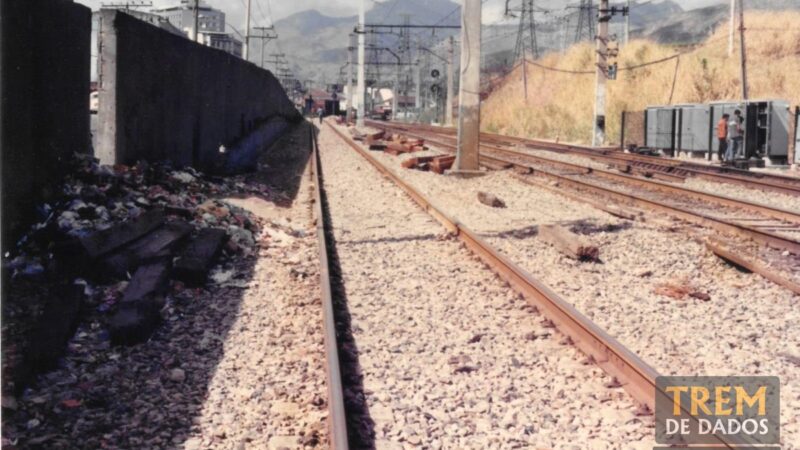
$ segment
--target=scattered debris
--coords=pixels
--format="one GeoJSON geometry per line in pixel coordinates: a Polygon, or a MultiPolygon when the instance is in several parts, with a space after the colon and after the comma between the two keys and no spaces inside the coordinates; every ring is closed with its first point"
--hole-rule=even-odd
{"type": "Polygon", "coordinates": [[[633,224],[630,222],[624,222],[616,224],[607,224],[599,225],[592,221],[586,220],[579,220],[572,223],[569,228],[571,232],[582,235],[590,235],[600,233],[614,233],[632,228],[633,224]]]}
{"type": "Polygon", "coordinates": [[[598,247],[593,245],[580,236],[558,225],[540,225],[538,235],[543,241],[552,245],[562,253],[571,258],[581,261],[599,261],[599,256],[600,252],[598,247]]]}
{"type": "Polygon", "coordinates": [[[4,377],[4,392],[19,391],[34,375],[54,368],[79,324],[89,320],[106,330],[108,343],[131,344],[147,340],[161,321],[162,310],[170,295],[193,295],[193,291],[182,288],[170,293],[170,280],[177,280],[195,287],[202,286],[216,259],[224,254],[226,259],[235,260],[256,254],[256,235],[261,232],[259,222],[248,212],[219,199],[241,195],[274,196],[269,187],[257,182],[245,182],[245,176],[223,178],[209,177],[191,168],[175,170],[167,164],[140,163],[135,165],[102,166],[91,156],[78,155],[65,163],[68,173],[59,193],[38,207],[40,219],[18,242],[14,251],[3,258],[3,267],[11,295],[6,303],[7,310],[18,311],[12,324],[4,328],[4,338],[13,350],[4,354],[4,367],[10,376],[4,377]],[[236,246],[221,250],[227,239],[235,240],[236,246]]]}
{"type": "Polygon", "coordinates": [[[479,191],[477,195],[478,200],[483,204],[495,208],[506,208],[506,203],[496,196],[487,192],[479,191]]]}
{"type": "Polygon", "coordinates": [[[654,288],[653,293],[678,300],[684,300],[687,296],[704,301],[710,301],[711,299],[710,295],[699,290],[693,286],[685,279],[684,279],[660,283],[654,288]]]}
{"type": "Polygon", "coordinates": [[[190,285],[195,286],[203,285],[206,281],[208,273],[214,261],[228,237],[224,230],[208,228],[200,231],[197,235],[187,246],[175,262],[174,269],[174,277],[190,285]]]}
{"type": "Polygon", "coordinates": [[[452,167],[455,161],[456,156],[441,156],[433,159],[430,163],[430,170],[438,174],[443,174],[452,167]]]}

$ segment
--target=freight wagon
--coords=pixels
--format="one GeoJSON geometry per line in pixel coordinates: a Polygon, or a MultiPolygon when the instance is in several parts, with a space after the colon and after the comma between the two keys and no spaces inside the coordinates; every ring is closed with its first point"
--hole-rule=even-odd
{"type": "Polygon", "coordinates": [[[737,160],[763,161],[771,165],[787,164],[788,152],[790,144],[789,129],[789,102],[781,100],[751,100],[749,101],[722,101],[703,104],[686,104],[648,107],[645,114],[645,145],[650,148],[659,150],[671,156],[688,156],[716,160],[719,147],[719,143],[716,137],[716,124],[726,112],[733,116],[735,110],[740,110],[743,116],[744,140],[743,148],[736,157],[737,160]]]}

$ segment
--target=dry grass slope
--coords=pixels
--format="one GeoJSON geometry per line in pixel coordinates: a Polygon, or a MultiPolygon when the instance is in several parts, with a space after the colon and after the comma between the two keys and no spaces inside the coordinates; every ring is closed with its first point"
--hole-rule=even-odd
{"type": "MultiPolygon", "coordinates": [[[[675,75],[676,59],[627,72],[625,68],[688,51],[680,57],[672,104],[692,103],[741,98],[738,38],[733,58],[727,55],[728,42],[727,29],[722,25],[705,43],[693,49],[672,47],[641,40],[633,41],[621,50],[618,60],[620,71],[617,80],[608,82],[607,119],[607,134],[610,142],[617,142],[619,138],[621,112],[643,110],[646,106],[668,104],[675,75]]],[[[528,102],[524,98],[522,86],[522,67],[516,68],[482,106],[482,128],[486,131],[522,136],[585,143],[591,139],[595,78],[593,74],[570,74],[550,71],[528,63],[528,102]]],[[[763,13],[754,11],[745,16],[750,98],[779,98],[789,100],[794,106],[800,103],[800,12],[763,13]]],[[[575,45],[564,54],[548,54],[536,63],[544,66],[576,71],[594,70],[594,48],[588,44],[575,45]]]]}

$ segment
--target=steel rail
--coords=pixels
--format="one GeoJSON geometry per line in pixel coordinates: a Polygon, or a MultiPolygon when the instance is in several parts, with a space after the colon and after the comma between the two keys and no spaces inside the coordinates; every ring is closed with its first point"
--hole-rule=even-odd
{"type": "MultiPolygon", "coordinates": [[[[626,192],[576,179],[569,176],[559,174],[518,162],[482,154],[480,158],[482,163],[489,163],[495,166],[515,167],[553,179],[579,190],[584,189],[610,196],[620,201],[631,202],[636,205],[669,213],[682,219],[721,231],[747,237],[760,243],[784,250],[788,250],[796,254],[800,254],[800,242],[790,238],[766,231],[733,222],[704,213],[694,211],[680,206],[672,205],[636,194],[626,192]]],[[[428,141],[454,151],[455,147],[450,144],[430,140],[428,141]]],[[[800,223],[800,218],[794,213],[788,211],[789,217],[795,216],[795,223],[800,223]]],[[[583,173],[587,173],[587,168],[583,166],[575,166],[581,169],[583,173]]],[[[783,214],[782,210],[774,210],[776,214],[783,214]]],[[[772,208],[763,206],[770,210],[772,208]]]]}
{"type": "MultiPolygon", "coordinates": [[[[491,246],[461,223],[451,218],[422,194],[375,158],[330,122],[325,123],[353,149],[363,157],[385,177],[392,181],[416,203],[439,222],[485,263],[494,272],[541,312],[581,351],[593,362],[614,379],[639,403],[654,411],[657,397],[664,397],[671,400],[672,395],[658,389],[656,382],[659,373],[553,291],[491,246]]],[[[719,444],[732,449],[742,442],[714,435],[719,444]]]]}
{"type": "Polygon", "coordinates": [[[312,146],[311,165],[311,181],[314,185],[314,205],[313,209],[318,240],[318,248],[320,264],[320,280],[321,300],[323,308],[323,326],[327,381],[328,403],[329,448],[337,450],[348,450],[349,446],[348,439],[343,387],[341,373],[334,310],[330,277],[330,271],[326,233],[324,207],[322,200],[322,182],[321,163],[318,146],[313,125],[309,124],[310,136],[312,146]]]}
{"type": "MultiPolygon", "coordinates": [[[[800,196],[800,178],[771,174],[756,173],[739,169],[703,165],[690,162],[666,159],[658,157],[625,153],[620,150],[604,148],[600,149],[568,144],[481,132],[481,138],[484,142],[493,141],[502,145],[509,145],[520,144],[529,148],[560,152],[577,153],[593,159],[617,162],[639,163],[657,166],[658,170],[651,168],[656,173],[668,175],[677,172],[691,176],[712,181],[737,185],[796,196],[800,196]]],[[[400,124],[392,123],[392,125],[401,129],[412,128],[421,129],[440,135],[451,136],[455,134],[455,128],[429,126],[421,124],[400,124]]],[[[371,121],[370,126],[379,126],[387,122],[379,122],[371,121]]]]}
{"type": "MultiPolygon", "coordinates": [[[[789,221],[800,225],[800,212],[770,206],[747,200],[734,198],[723,195],[714,194],[645,178],[641,178],[574,163],[551,159],[516,150],[506,149],[481,143],[481,147],[492,151],[513,157],[537,161],[544,164],[549,164],[600,176],[612,180],[636,184],[646,188],[650,188],[664,192],[673,193],[677,192],[682,195],[704,201],[708,201],[731,207],[748,209],[754,212],[768,216],[776,219],[789,221]]],[[[426,135],[407,132],[411,136],[428,139],[429,142],[455,149],[455,145],[433,140],[426,135]]]]}
{"type": "Polygon", "coordinates": [[[778,208],[743,199],[738,199],[722,195],[709,193],[693,189],[644,178],[639,178],[573,163],[555,160],[538,156],[523,152],[482,144],[482,147],[511,157],[527,159],[543,163],[576,170],[582,170],[608,179],[630,183],[668,193],[676,193],[688,197],[692,197],[699,200],[713,202],[721,205],[745,209],[777,219],[790,221],[800,225],[800,213],[786,209],[778,208]]]}
{"type": "Polygon", "coordinates": [[[789,177],[773,174],[761,174],[733,168],[703,165],[691,162],[676,160],[671,160],[658,157],[626,153],[615,149],[595,149],[588,147],[511,137],[486,133],[483,137],[501,141],[505,138],[529,148],[571,153],[578,153],[586,157],[602,161],[614,161],[645,164],[659,167],[657,173],[668,174],[677,172],[685,175],[717,182],[732,184],[795,196],[800,196],[800,178],[789,177]]]}

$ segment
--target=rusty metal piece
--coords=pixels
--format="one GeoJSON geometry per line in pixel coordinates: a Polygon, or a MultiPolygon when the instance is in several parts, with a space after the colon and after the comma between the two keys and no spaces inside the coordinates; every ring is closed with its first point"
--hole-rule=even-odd
{"type": "Polygon", "coordinates": [[[800,294],[800,285],[777,274],[768,267],[758,261],[747,258],[730,250],[721,240],[713,238],[708,238],[705,243],[707,248],[719,257],[760,275],[765,278],[797,294],[800,294]]]}
{"type": "Polygon", "coordinates": [[[344,402],[344,396],[336,334],[334,311],[330,278],[330,268],[328,258],[328,246],[325,233],[325,217],[323,212],[322,195],[322,177],[319,169],[321,164],[316,137],[311,126],[309,127],[313,153],[311,160],[311,175],[314,186],[314,208],[320,265],[320,278],[321,300],[323,308],[323,327],[326,364],[328,399],[329,448],[339,450],[345,450],[349,448],[346,417],[344,402]]]}
{"type": "Polygon", "coordinates": [[[444,174],[445,171],[450,169],[453,165],[455,161],[455,156],[441,156],[436,158],[430,162],[430,170],[438,174],[444,174]]]}

